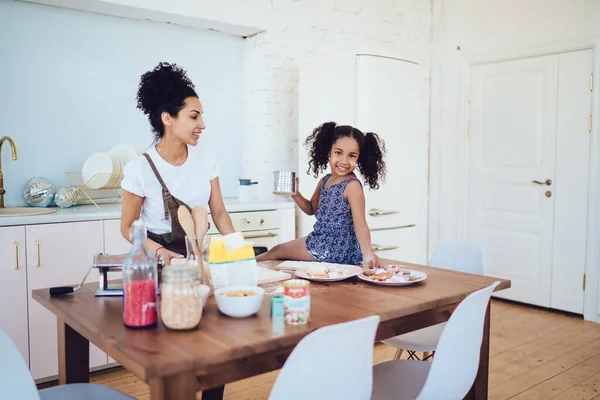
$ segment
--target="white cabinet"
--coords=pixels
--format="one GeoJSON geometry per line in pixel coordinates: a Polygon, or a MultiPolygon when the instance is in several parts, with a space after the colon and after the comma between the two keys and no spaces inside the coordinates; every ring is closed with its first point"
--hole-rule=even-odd
{"type": "MultiPolygon", "coordinates": [[[[240,212],[233,212],[229,213],[233,226],[236,231],[242,232],[243,236],[256,247],[266,247],[269,249],[278,244],[289,241],[294,239],[295,233],[294,208],[287,209],[240,212]]],[[[218,235],[219,233],[211,217],[210,220],[211,227],[207,233],[209,235],[218,235]]]]}
{"type": "Polygon", "coordinates": [[[0,294],[0,327],[12,340],[22,355],[26,363],[29,364],[27,305],[27,281],[25,259],[25,227],[21,226],[14,227],[0,227],[0,283],[1,287],[0,294]]]}
{"type": "Polygon", "coordinates": [[[112,255],[119,254],[126,254],[131,250],[132,244],[126,240],[121,233],[120,226],[121,220],[103,220],[104,228],[104,253],[112,255]]]}
{"type": "MultiPolygon", "coordinates": [[[[103,220],[104,249],[102,253],[111,255],[120,254],[127,254],[131,250],[132,244],[129,242],[122,236],[120,228],[121,220],[103,220]]],[[[108,363],[112,366],[118,364],[110,355],[108,358],[108,363]]]]}
{"type": "MultiPolygon", "coordinates": [[[[364,133],[375,132],[385,141],[387,170],[386,181],[380,183],[380,189],[376,191],[364,187],[367,222],[378,242],[385,242],[387,247],[412,248],[410,253],[393,253],[401,257],[409,257],[416,262],[426,264],[427,225],[428,143],[428,125],[427,90],[421,66],[413,62],[387,57],[361,54],[340,56],[336,55],[310,62],[300,67],[299,80],[299,143],[303,144],[314,128],[325,122],[333,121],[341,125],[352,125],[364,133]],[[407,225],[415,225],[408,233],[398,231],[407,225]]],[[[302,146],[298,158],[298,170],[300,178],[300,190],[305,197],[310,198],[319,180],[305,173],[308,167],[308,151],[302,146]]],[[[298,236],[305,236],[312,230],[315,218],[298,211],[298,236]]]]}
{"type": "MultiPolygon", "coordinates": [[[[103,226],[101,221],[66,223],[41,225],[31,225],[26,227],[27,268],[29,313],[30,367],[34,379],[45,378],[58,375],[57,321],[55,316],[36,301],[31,298],[31,290],[59,286],[78,284],[83,278],[89,267],[94,255],[103,251],[103,226]]],[[[107,355],[95,346],[90,344],[90,367],[97,367],[107,364],[107,355]]],[[[97,271],[93,270],[85,282],[91,282],[99,280],[97,271]]]]}
{"type": "Polygon", "coordinates": [[[422,264],[422,258],[421,249],[419,245],[419,241],[418,232],[414,226],[407,226],[400,228],[387,230],[371,231],[371,235],[372,245],[378,257],[389,259],[422,264]]]}

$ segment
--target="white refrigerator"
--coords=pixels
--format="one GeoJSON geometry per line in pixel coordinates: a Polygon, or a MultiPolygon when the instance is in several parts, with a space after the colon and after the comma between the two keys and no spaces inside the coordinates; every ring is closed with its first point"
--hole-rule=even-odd
{"type": "MultiPolygon", "coordinates": [[[[341,125],[351,125],[364,132],[376,132],[385,142],[387,171],[386,180],[376,192],[364,185],[367,222],[371,232],[372,245],[379,257],[422,264],[427,264],[428,116],[428,95],[426,83],[427,76],[418,63],[380,55],[366,54],[347,54],[315,59],[300,66],[299,75],[299,105],[298,174],[300,178],[299,189],[305,197],[310,198],[319,179],[308,174],[308,153],[304,145],[305,140],[317,126],[328,121],[334,121],[341,125]]],[[[311,231],[315,221],[314,216],[308,216],[297,208],[297,237],[305,236],[311,231]]]]}

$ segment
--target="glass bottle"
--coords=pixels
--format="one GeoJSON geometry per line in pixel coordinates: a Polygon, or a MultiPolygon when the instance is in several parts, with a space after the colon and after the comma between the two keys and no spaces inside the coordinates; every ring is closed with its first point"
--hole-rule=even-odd
{"type": "Polygon", "coordinates": [[[172,265],[163,269],[161,289],[161,318],[164,325],[168,328],[174,330],[188,330],[196,328],[199,324],[202,316],[202,300],[200,294],[199,274],[196,264],[186,264],[180,265],[172,265]]]}
{"type": "Polygon", "coordinates": [[[124,260],[122,269],[123,275],[123,315],[124,323],[127,327],[134,328],[144,328],[156,326],[157,320],[157,264],[155,258],[145,249],[146,232],[145,223],[141,220],[136,220],[133,224],[132,232],[133,240],[133,245],[131,250],[124,260]]]}

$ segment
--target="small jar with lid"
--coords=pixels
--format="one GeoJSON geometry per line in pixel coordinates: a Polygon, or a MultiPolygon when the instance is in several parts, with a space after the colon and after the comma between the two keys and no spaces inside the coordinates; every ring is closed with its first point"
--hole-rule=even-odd
{"type": "Polygon", "coordinates": [[[202,302],[200,292],[199,272],[196,265],[192,264],[186,264],[182,265],[174,265],[164,268],[162,274],[161,295],[160,308],[162,321],[167,328],[174,330],[188,330],[196,328],[199,324],[202,317],[202,302]]]}

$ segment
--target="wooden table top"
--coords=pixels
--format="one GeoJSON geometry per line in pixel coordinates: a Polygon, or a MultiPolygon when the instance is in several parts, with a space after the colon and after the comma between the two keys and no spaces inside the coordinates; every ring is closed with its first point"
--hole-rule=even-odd
{"type": "MultiPolygon", "coordinates": [[[[397,321],[413,314],[446,308],[451,311],[466,295],[488,286],[495,281],[502,281],[496,290],[510,288],[510,281],[431,267],[401,263],[428,274],[427,280],[413,286],[389,287],[371,284],[354,278],[344,281],[325,284],[312,282],[311,287],[311,321],[305,326],[276,325],[270,315],[270,296],[265,295],[261,310],[254,316],[241,319],[231,318],[219,313],[213,295],[208,301],[199,328],[191,331],[169,331],[160,322],[156,328],[140,330],[128,329],[123,324],[123,313],[122,297],[94,297],[99,283],[85,284],[80,290],[68,295],[50,297],[48,289],[33,290],[33,298],[141,379],[147,381],[152,378],[169,375],[193,369],[200,375],[213,373],[232,363],[243,363],[258,354],[275,354],[284,350],[289,352],[306,334],[320,327],[380,314],[381,322],[377,335],[377,341],[408,331],[420,328],[417,322],[405,328],[398,328],[397,321]],[[390,329],[391,322],[395,322],[394,329],[390,329]]],[[[259,265],[271,267],[279,262],[268,262],[259,265]]]]}

